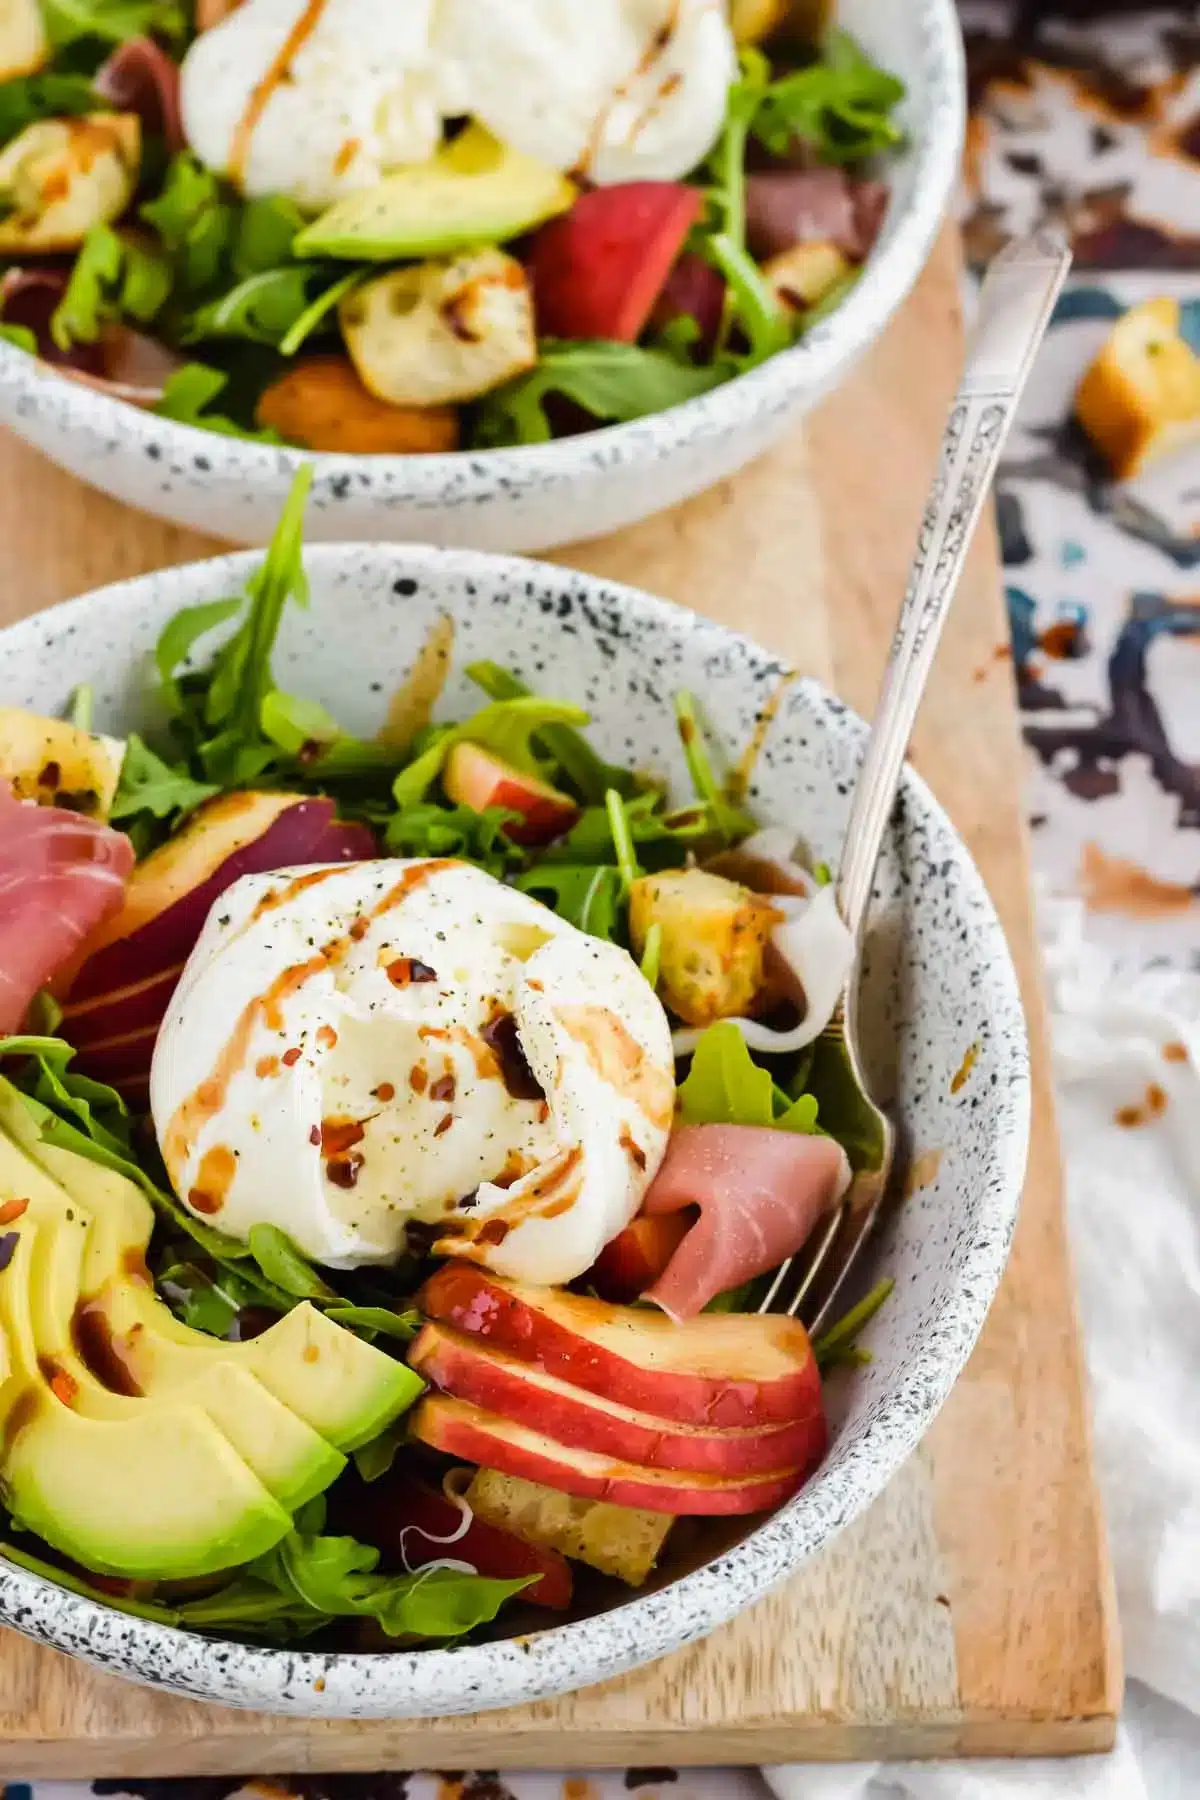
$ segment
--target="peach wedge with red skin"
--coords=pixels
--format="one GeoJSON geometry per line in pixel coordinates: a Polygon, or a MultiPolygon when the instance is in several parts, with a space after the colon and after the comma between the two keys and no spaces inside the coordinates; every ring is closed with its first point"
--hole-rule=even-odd
{"type": "Polygon", "coordinates": [[[409,1361],[434,1387],[512,1422],[539,1431],[557,1443],[657,1469],[689,1471],[735,1478],[815,1465],[825,1450],[826,1427],[819,1407],[805,1419],[760,1430],[740,1428],[717,1430],[667,1423],[651,1415],[584,1392],[497,1351],[439,1325],[427,1323],[410,1348],[409,1361]]]}
{"type": "Polygon", "coordinates": [[[757,1429],[809,1419],[822,1410],[819,1375],[806,1332],[795,1320],[777,1316],[707,1314],[682,1324],[648,1308],[622,1307],[559,1290],[509,1282],[465,1262],[448,1262],[427,1281],[416,1302],[425,1315],[564,1382],[661,1420],[711,1429],[757,1429]]]}
{"type": "Polygon", "coordinates": [[[686,1211],[652,1216],[638,1216],[608,1243],[585,1278],[585,1284],[606,1301],[628,1303],[637,1299],[663,1274],[675,1251],[695,1220],[686,1211]]]}
{"type": "Polygon", "coordinates": [[[451,749],[441,779],[448,799],[479,813],[490,807],[500,807],[519,815],[519,821],[510,823],[505,829],[514,842],[528,846],[544,844],[568,831],[579,815],[578,803],[544,781],[520,771],[480,745],[462,740],[451,749]]]}
{"type": "Polygon", "coordinates": [[[507,1474],[522,1477],[582,1498],[681,1516],[705,1516],[747,1514],[770,1510],[797,1492],[806,1472],[796,1466],[739,1477],[651,1468],[557,1442],[549,1436],[457,1399],[437,1394],[422,1400],[413,1418],[412,1431],[420,1441],[447,1454],[507,1474]]]}

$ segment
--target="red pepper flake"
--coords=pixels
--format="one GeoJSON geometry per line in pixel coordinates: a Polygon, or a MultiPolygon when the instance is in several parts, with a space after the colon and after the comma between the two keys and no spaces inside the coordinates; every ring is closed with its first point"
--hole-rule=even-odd
{"type": "Polygon", "coordinates": [[[369,929],[369,920],[364,917],[359,917],[349,927],[349,936],[352,941],[357,942],[361,941],[369,929]]]}
{"type": "Polygon", "coordinates": [[[320,1126],[314,1125],[310,1128],[309,1140],[312,1145],[317,1146],[321,1144],[322,1140],[322,1132],[320,1126]]]}
{"type": "Polygon", "coordinates": [[[323,1120],[320,1127],[320,1140],[323,1152],[328,1157],[341,1158],[365,1137],[365,1122],[351,1118],[331,1116],[323,1120]]]}
{"type": "Polygon", "coordinates": [[[221,1210],[223,1203],[222,1198],[214,1195],[199,1187],[194,1187],[189,1190],[188,1197],[188,1203],[195,1211],[207,1215],[214,1215],[221,1210]]]}
{"type": "Polygon", "coordinates": [[[389,1082],[382,1082],[372,1092],[372,1097],[383,1103],[391,1102],[395,1095],[395,1086],[389,1082]]]}
{"type": "Polygon", "coordinates": [[[495,1246],[501,1245],[509,1233],[511,1228],[508,1222],[502,1219],[494,1219],[486,1222],[479,1231],[474,1241],[495,1246]]]}
{"type": "Polygon", "coordinates": [[[1162,1048],[1162,1058],[1169,1063],[1184,1063],[1188,1061],[1189,1057],[1187,1046],[1181,1041],[1173,1041],[1165,1044],[1162,1048]]]}
{"type": "Polygon", "coordinates": [[[72,1406],[78,1396],[79,1384],[72,1375],[52,1358],[42,1356],[39,1360],[39,1368],[43,1378],[50,1391],[61,1404],[67,1407],[72,1406]]]}
{"type": "Polygon", "coordinates": [[[283,1064],[288,1067],[294,1066],[300,1059],[303,1051],[298,1047],[292,1047],[284,1052],[281,1059],[283,1064]]]}
{"type": "Polygon", "coordinates": [[[53,790],[59,786],[62,778],[60,764],[54,760],[50,760],[43,766],[37,777],[37,783],[41,787],[53,790]]]}
{"type": "Polygon", "coordinates": [[[449,1130],[453,1123],[455,1116],[451,1113],[447,1113],[441,1119],[435,1129],[433,1134],[435,1138],[439,1137],[449,1130]]]}
{"type": "Polygon", "coordinates": [[[0,1225],[7,1225],[19,1218],[26,1212],[30,1204],[28,1199],[13,1199],[0,1206],[0,1225]]]}
{"type": "Polygon", "coordinates": [[[255,1073],[261,1079],[266,1079],[277,1075],[279,1070],[279,1059],[273,1055],[267,1055],[258,1059],[255,1066],[255,1073]]]}
{"type": "Polygon", "coordinates": [[[429,1098],[433,1101],[449,1103],[454,1100],[456,1091],[456,1077],[452,1072],[448,1072],[436,1080],[429,1088],[429,1098]]]}
{"type": "Polygon", "coordinates": [[[1151,1117],[1157,1116],[1166,1110],[1167,1102],[1167,1096],[1165,1090],[1157,1083],[1152,1083],[1147,1086],[1145,1099],[1148,1112],[1151,1117]]]}
{"type": "Polygon", "coordinates": [[[322,1024],[318,1029],[316,1035],[317,1042],[323,1049],[332,1050],[338,1042],[338,1036],[336,1030],[328,1024],[322,1024]]]}
{"type": "Polygon", "coordinates": [[[427,1070],[423,1064],[415,1064],[409,1071],[409,1085],[413,1092],[420,1094],[424,1092],[428,1082],[427,1070]]]}
{"type": "Polygon", "coordinates": [[[385,971],[388,979],[392,985],[401,988],[414,984],[436,982],[438,978],[435,970],[429,965],[417,959],[408,957],[398,957],[388,964],[385,971]]]}

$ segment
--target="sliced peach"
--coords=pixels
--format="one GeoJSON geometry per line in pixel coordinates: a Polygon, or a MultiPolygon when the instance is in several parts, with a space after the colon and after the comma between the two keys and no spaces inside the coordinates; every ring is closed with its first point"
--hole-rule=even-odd
{"type": "Polygon", "coordinates": [[[791,1496],[801,1486],[803,1471],[795,1467],[735,1478],[646,1467],[559,1443],[534,1429],[514,1423],[463,1401],[438,1395],[422,1400],[411,1423],[416,1438],[447,1454],[582,1497],[674,1515],[728,1515],[767,1511],[791,1496]]]}
{"type": "Polygon", "coordinates": [[[584,1279],[584,1285],[594,1288],[601,1298],[613,1302],[628,1303],[637,1299],[661,1276],[694,1220],[683,1212],[650,1217],[638,1216],[607,1244],[584,1279]]]}
{"type": "Polygon", "coordinates": [[[294,794],[238,791],[225,794],[198,808],[178,833],[136,866],[122,909],[90,940],[89,957],[70,987],[70,1003],[129,986],[187,958],[215,897],[242,875],[309,861],[333,820],[333,802],[294,794]]]}
{"type": "Polygon", "coordinates": [[[482,746],[463,740],[452,747],[441,778],[448,799],[479,813],[490,807],[500,807],[520,815],[520,823],[510,823],[507,830],[513,841],[525,845],[541,845],[563,834],[573,825],[580,811],[575,801],[539,778],[525,774],[482,746]]]}
{"type": "Polygon", "coordinates": [[[440,1390],[567,1445],[650,1467],[736,1477],[794,1467],[806,1469],[817,1464],[825,1449],[826,1429],[819,1405],[807,1419],[759,1430],[740,1428],[718,1430],[669,1424],[647,1413],[593,1395],[467,1337],[436,1324],[426,1324],[409,1349],[409,1364],[440,1390]]]}
{"type": "Polygon", "coordinates": [[[820,1404],[820,1379],[804,1327],[787,1317],[712,1313],[681,1324],[648,1309],[618,1306],[558,1290],[508,1282],[466,1262],[449,1261],[422,1288],[417,1304],[426,1315],[571,1385],[659,1419],[712,1428],[757,1428],[809,1419],[820,1404]]]}

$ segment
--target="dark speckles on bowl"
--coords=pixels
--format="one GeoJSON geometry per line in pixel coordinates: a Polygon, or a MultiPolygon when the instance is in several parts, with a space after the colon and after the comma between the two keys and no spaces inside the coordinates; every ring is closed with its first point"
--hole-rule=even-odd
{"type": "MultiPolygon", "coordinates": [[[[33,1637],[136,1679],[227,1704],[308,1715],[422,1716],[503,1706],[608,1678],[702,1635],[751,1602],[825,1543],[878,1494],[928,1426],[970,1352],[1003,1269],[1024,1173],[1029,1105],[1025,1034],[1015,979],[999,925],[974,867],[924,785],[910,774],[881,871],[868,988],[869,1057],[890,1089],[912,1151],[941,1150],[937,1176],[892,1216],[876,1252],[898,1287],[869,1332],[874,1361],[853,1376],[825,1466],[794,1501],[708,1565],[610,1611],[515,1642],[372,1656],[269,1651],[207,1640],[127,1617],[0,1562],[0,1617],[33,1637]],[[979,1056],[956,1093],[951,1081],[976,1040],[979,1056]]],[[[435,618],[448,611],[456,621],[455,669],[489,656],[562,698],[589,703],[601,752],[660,770],[687,791],[669,697],[680,686],[696,691],[715,741],[733,753],[748,739],[778,664],[750,642],[667,604],[568,571],[461,552],[346,545],[310,550],[311,610],[289,614],[274,665],[281,687],[321,699],[350,730],[371,734],[435,618]]],[[[143,665],[165,620],[181,607],[234,593],[258,559],[242,556],[161,572],[70,603],[0,633],[0,701],[58,712],[78,681],[93,683],[100,729],[127,729],[141,723],[143,665]]],[[[756,771],[759,813],[802,834],[818,859],[836,858],[863,725],[815,683],[799,680],[787,687],[756,771]]],[[[442,699],[444,716],[462,716],[478,703],[478,691],[459,673],[442,699]]]]}

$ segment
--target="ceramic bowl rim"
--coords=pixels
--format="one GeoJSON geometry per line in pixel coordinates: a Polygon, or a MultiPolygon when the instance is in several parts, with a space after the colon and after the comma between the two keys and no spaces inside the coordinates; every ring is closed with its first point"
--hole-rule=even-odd
{"type": "Polygon", "coordinates": [[[201,457],[203,465],[241,482],[290,481],[301,467],[313,467],[316,499],[356,483],[364,494],[373,487],[417,505],[435,502],[451,488],[463,502],[503,492],[506,481],[565,483],[590,465],[600,470],[640,463],[646,455],[679,454],[718,435],[743,431],[760,415],[777,411],[806,392],[821,394],[875,340],[913,286],[933,245],[955,179],[965,130],[965,65],[962,39],[953,0],[920,0],[930,91],[938,96],[913,150],[912,195],[852,290],[833,314],[796,345],[734,380],[661,413],[543,444],[403,456],[315,452],[227,437],[152,413],[87,386],[0,339],[0,383],[35,414],[47,398],[56,406],[58,430],[91,432],[110,441],[123,437],[129,453],[166,460],[165,444],[177,444],[179,461],[201,457]]]}
{"type": "MultiPolygon", "coordinates": [[[[308,1717],[431,1717],[478,1710],[483,1692],[489,1709],[534,1700],[607,1679],[701,1637],[758,1600],[874,1500],[919,1441],[948,1395],[973,1347],[1002,1275],[1019,1206],[1029,1135],[1030,1083],[1022,1001],[1003,929],[969,852],[924,781],[907,768],[903,790],[914,813],[943,834],[973,924],[969,955],[981,974],[993,1018],[1007,1022],[998,1052],[1007,1062],[992,1113],[991,1185],[999,1197],[958,1254],[959,1272],[940,1300],[938,1333],[923,1340],[909,1360],[905,1387],[881,1402],[854,1447],[737,1546],[656,1593],[634,1597],[612,1610],[521,1638],[465,1647],[367,1654],[260,1649],[228,1639],[208,1639],[113,1609],[0,1558],[0,1618],[38,1640],[154,1686],[225,1704],[308,1717]],[[799,1508],[811,1513],[820,1497],[803,1555],[796,1556],[792,1526],[799,1508]],[[561,1679],[564,1660],[582,1671],[579,1682],[561,1679]],[[435,1697],[433,1704],[411,1703],[413,1694],[435,1697]]],[[[527,581],[574,582],[627,608],[649,629],[677,635],[705,628],[754,659],[768,654],[753,639],[640,589],[530,559],[480,551],[359,543],[306,545],[305,559],[311,575],[385,560],[391,576],[400,564],[419,577],[460,579],[490,590],[507,581],[518,596],[527,581]]],[[[14,639],[46,625],[69,627],[84,615],[140,613],[162,577],[235,588],[261,560],[261,551],[241,551],[117,582],[45,610],[0,631],[0,667],[13,654],[14,639]]],[[[826,716],[821,724],[834,732],[865,733],[863,721],[818,682],[805,676],[802,685],[826,716]]]]}

